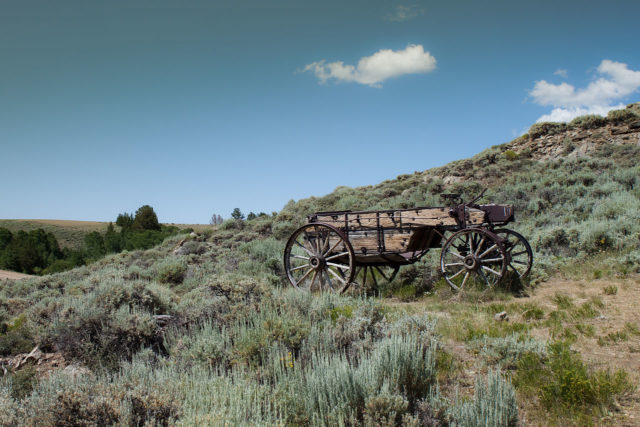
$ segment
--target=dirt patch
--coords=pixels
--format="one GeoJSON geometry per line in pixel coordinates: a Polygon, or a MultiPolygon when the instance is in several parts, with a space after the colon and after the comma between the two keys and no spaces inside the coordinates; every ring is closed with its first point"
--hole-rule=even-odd
{"type": "MultiPolygon", "coordinates": [[[[594,315],[568,322],[567,330],[572,324],[588,328],[594,332],[587,334],[576,332],[575,341],[572,345],[572,349],[578,352],[590,368],[610,370],[624,369],[629,375],[630,380],[635,384],[640,384],[640,317],[638,313],[638,304],[640,300],[640,277],[628,279],[619,279],[611,278],[596,280],[552,280],[541,285],[533,291],[530,297],[516,300],[518,304],[534,303],[543,308],[546,316],[558,309],[559,296],[577,307],[589,302],[602,303],[601,307],[597,307],[594,315]]],[[[620,418],[613,417],[621,425],[640,425],[640,390],[637,389],[633,395],[619,402],[620,418]]],[[[547,328],[534,328],[530,334],[541,339],[551,339],[551,331],[547,328]]],[[[513,320],[522,321],[516,313],[513,320]]]]}
{"type": "Polygon", "coordinates": [[[1,270],[0,271],[0,279],[7,279],[16,280],[33,277],[35,276],[20,273],[11,271],[1,270]]]}

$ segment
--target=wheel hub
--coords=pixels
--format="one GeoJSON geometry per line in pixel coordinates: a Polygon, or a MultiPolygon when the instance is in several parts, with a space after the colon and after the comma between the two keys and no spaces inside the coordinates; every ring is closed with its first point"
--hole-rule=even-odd
{"type": "Polygon", "coordinates": [[[479,266],[479,262],[478,258],[473,255],[468,255],[464,258],[463,263],[465,268],[470,271],[477,270],[479,266]]]}
{"type": "Polygon", "coordinates": [[[314,256],[310,258],[309,263],[312,268],[316,270],[322,270],[326,266],[326,262],[323,257],[318,256],[314,256]]]}

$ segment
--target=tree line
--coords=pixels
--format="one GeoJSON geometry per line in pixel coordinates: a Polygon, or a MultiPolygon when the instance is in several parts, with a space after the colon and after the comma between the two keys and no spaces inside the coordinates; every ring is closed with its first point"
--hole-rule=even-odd
{"type": "Polygon", "coordinates": [[[166,238],[181,231],[175,226],[166,226],[159,223],[157,216],[152,207],[148,205],[144,205],[137,210],[135,214],[123,213],[118,215],[115,225],[110,222],[105,233],[92,232],[85,235],[83,248],[79,249],[61,248],[54,234],[41,229],[37,229],[29,232],[21,231],[13,233],[5,228],[0,228],[0,269],[10,270],[30,274],[49,274],[66,270],[92,262],[110,253],[118,253],[124,250],[148,249],[160,243],[166,238]]]}

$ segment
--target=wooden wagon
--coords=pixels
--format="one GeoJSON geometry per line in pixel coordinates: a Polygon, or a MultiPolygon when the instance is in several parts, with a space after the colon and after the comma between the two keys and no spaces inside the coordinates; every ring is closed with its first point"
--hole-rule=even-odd
{"type": "Polygon", "coordinates": [[[345,292],[352,283],[377,287],[379,281],[392,281],[401,266],[418,262],[430,249],[441,248],[440,269],[447,283],[456,290],[461,290],[471,279],[492,287],[509,273],[523,279],[530,271],[533,259],[531,248],[525,238],[515,231],[501,227],[515,220],[513,205],[473,204],[481,195],[469,203],[462,203],[458,194],[445,194],[445,198],[455,203],[449,207],[421,207],[395,210],[318,212],[307,217],[307,223],[292,234],[285,247],[284,264],[289,281],[296,288],[309,291],[313,290],[339,292],[345,292]]]}

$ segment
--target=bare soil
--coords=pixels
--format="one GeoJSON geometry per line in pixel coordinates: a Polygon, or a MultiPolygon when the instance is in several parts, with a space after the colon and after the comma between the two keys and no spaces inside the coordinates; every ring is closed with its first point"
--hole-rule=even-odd
{"type": "Polygon", "coordinates": [[[6,279],[17,280],[25,278],[33,277],[33,276],[16,272],[3,270],[0,270],[0,279],[6,279]]]}

